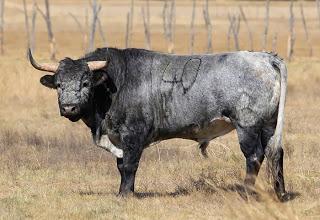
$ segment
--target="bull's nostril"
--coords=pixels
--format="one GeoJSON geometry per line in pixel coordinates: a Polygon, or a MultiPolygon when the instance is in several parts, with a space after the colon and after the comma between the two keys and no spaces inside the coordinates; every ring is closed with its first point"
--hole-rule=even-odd
{"type": "Polygon", "coordinates": [[[78,107],[74,105],[69,106],[71,105],[67,106],[61,106],[61,110],[63,114],[73,114],[77,113],[78,109],[78,107]]]}

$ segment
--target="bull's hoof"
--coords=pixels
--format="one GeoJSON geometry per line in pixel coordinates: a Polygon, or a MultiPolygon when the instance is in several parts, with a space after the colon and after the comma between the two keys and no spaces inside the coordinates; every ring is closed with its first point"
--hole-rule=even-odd
{"type": "Polygon", "coordinates": [[[260,195],[257,191],[256,193],[255,187],[254,189],[253,185],[247,185],[245,184],[242,191],[240,189],[238,192],[241,197],[246,201],[248,201],[249,197],[253,198],[254,200],[259,201],[261,200],[260,195]]]}
{"type": "Polygon", "coordinates": [[[277,197],[280,202],[287,202],[293,200],[297,197],[301,196],[302,195],[298,192],[286,192],[278,195],[277,193],[277,197]]]}
{"type": "Polygon", "coordinates": [[[283,192],[285,193],[277,193],[277,198],[278,198],[280,202],[286,202],[291,200],[294,198],[292,198],[290,193],[283,192]]]}
{"type": "Polygon", "coordinates": [[[117,196],[120,198],[126,198],[133,197],[134,196],[134,192],[132,191],[120,191],[117,196]]]}
{"type": "Polygon", "coordinates": [[[205,150],[203,150],[201,148],[201,152],[202,156],[206,159],[209,158],[208,155],[206,148],[205,150]]]}

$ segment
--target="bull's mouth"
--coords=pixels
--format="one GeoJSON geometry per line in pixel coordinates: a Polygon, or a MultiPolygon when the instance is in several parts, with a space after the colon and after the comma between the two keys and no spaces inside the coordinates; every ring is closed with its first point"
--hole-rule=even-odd
{"type": "Polygon", "coordinates": [[[81,119],[81,116],[79,115],[63,115],[64,117],[68,119],[72,122],[75,122],[81,119]]]}

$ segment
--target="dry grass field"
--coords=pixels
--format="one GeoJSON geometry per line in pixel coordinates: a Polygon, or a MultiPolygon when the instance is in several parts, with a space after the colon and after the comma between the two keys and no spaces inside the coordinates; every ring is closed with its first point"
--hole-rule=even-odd
{"type": "MultiPolygon", "coordinates": [[[[116,196],[120,179],[117,171],[115,158],[93,145],[89,131],[82,122],[72,123],[59,116],[56,93],[39,85],[39,79],[42,73],[33,70],[26,59],[26,37],[24,29],[24,17],[21,1],[11,0],[6,2],[5,22],[5,55],[0,57],[0,219],[23,219],[27,218],[44,219],[86,219],[90,218],[107,219],[320,219],[320,31],[314,2],[303,2],[310,34],[314,49],[314,56],[309,58],[297,2],[295,3],[296,25],[296,49],[293,61],[288,64],[289,82],[284,137],[285,161],[285,177],[287,190],[292,194],[293,199],[285,203],[278,203],[267,180],[264,164],[256,186],[259,196],[249,196],[248,201],[243,200],[239,193],[239,189],[245,174],[245,161],[238,144],[235,131],[212,142],[209,147],[209,158],[204,160],[194,142],[177,139],[162,142],[145,150],[137,175],[136,196],[124,199],[116,196]]],[[[57,41],[58,59],[66,56],[78,57],[83,54],[82,36],[68,12],[75,13],[82,22],[88,1],[71,1],[54,0],[52,5],[53,27],[57,41]]],[[[239,4],[243,6],[254,34],[254,48],[260,50],[263,30],[264,2],[234,2],[212,1],[210,9],[213,26],[213,47],[215,52],[225,51],[228,26],[227,12],[236,12],[239,4]]],[[[106,33],[108,45],[123,48],[124,44],[126,14],[129,10],[129,1],[115,1],[102,1],[101,20],[106,33]]],[[[285,57],[288,37],[288,2],[271,2],[270,35],[267,48],[271,48],[271,40],[274,33],[278,32],[278,52],[285,57]]],[[[188,53],[191,1],[177,0],[177,21],[175,40],[175,52],[181,54],[188,53]]],[[[152,46],[154,50],[167,51],[167,45],[162,32],[162,1],[151,2],[151,20],[152,46]]],[[[39,15],[37,22],[37,43],[34,55],[41,61],[48,60],[49,50],[45,26],[39,15]]],[[[206,32],[203,23],[201,7],[203,1],[197,1],[198,5],[196,20],[196,36],[195,51],[202,54],[205,50],[206,32]]],[[[143,29],[140,11],[141,1],[136,1],[132,47],[144,47],[143,29]]],[[[242,22],[240,30],[240,45],[243,50],[248,47],[248,40],[245,26],[242,22]]],[[[96,47],[103,46],[97,34],[96,47]]]]}

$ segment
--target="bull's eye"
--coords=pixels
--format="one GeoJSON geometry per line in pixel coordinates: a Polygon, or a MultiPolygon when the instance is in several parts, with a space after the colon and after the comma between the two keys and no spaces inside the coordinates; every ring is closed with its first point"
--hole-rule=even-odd
{"type": "Polygon", "coordinates": [[[83,82],[82,87],[84,87],[84,88],[89,86],[89,83],[87,82],[83,82]]]}
{"type": "Polygon", "coordinates": [[[60,88],[62,86],[60,85],[62,84],[58,83],[56,84],[57,88],[60,88]]]}

